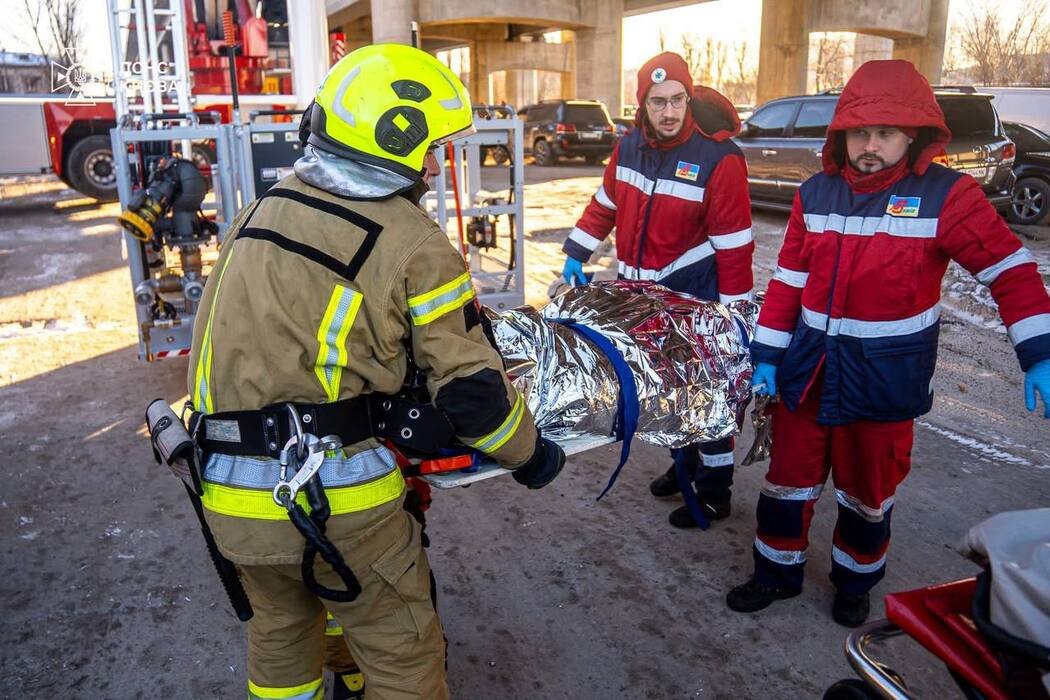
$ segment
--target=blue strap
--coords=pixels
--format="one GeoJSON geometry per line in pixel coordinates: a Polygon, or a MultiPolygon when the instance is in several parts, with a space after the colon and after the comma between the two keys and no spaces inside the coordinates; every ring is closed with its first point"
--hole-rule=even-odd
{"type": "Polygon", "coordinates": [[[617,414],[614,430],[616,438],[621,440],[621,454],[619,463],[610,477],[608,483],[596,500],[600,500],[611,488],[617,479],[622,468],[629,458],[632,439],[637,427],[639,412],[637,388],[633,374],[624,358],[611,341],[602,334],[594,329],[578,323],[571,319],[554,319],[554,321],[570,328],[584,337],[598,347],[608,359],[612,365],[617,377],[619,386],[617,414]]]}
{"type": "MultiPolygon", "coordinates": [[[[685,450],[676,450],[674,454],[674,464],[677,481],[686,506],[692,518],[703,531],[709,528],[709,522],[704,515],[696,492],[685,465],[685,450]]],[[[697,464],[697,469],[702,468],[701,464],[697,464]]]]}

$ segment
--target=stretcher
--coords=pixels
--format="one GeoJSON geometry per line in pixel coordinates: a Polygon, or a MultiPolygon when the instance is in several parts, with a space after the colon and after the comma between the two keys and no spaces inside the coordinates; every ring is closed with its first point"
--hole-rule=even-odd
{"type": "MultiPolygon", "coordinates": [[[[451,471],[437,471],[430,473],[423,472],[420,477],[433,486],[440,489],[449,489],[468,485],[474,483],[510,473],[510,471],[499,466],[495,461],[486,458],[479,461],[476,465],[451,471]]],[[[583,437],[557,442],[563,449],[567,457],[616,442],[617,438],[610,436],[604,437],[583,437]]],[[[434,460],[438,462],[443,460],[434,460]]]]}

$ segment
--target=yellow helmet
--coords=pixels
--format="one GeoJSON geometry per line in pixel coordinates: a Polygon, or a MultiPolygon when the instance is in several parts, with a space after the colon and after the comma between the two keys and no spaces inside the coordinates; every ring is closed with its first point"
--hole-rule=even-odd
{"type": "Polygon", "coordinates": [[[333,66],[322,81],[309,112],[309,143],[317,148],[354,160],[375,164],[411,178],[419,177],[426,153],[432,146],[473,132],[472,109],[467,91],[456,75],[429,53],[409,46],[397,44],[368,45],[349,53],[333,66]]]}

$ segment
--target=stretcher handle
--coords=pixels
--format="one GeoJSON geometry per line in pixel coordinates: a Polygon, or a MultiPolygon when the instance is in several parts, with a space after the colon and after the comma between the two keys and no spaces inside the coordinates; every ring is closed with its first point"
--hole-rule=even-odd
{"type": "Polygon", "coordinates": [[[887,700],[915,700],[913,696],[894,678],[885,671],[881,664],[868,654],[868,646],[904,634],[903,630],[887,620],[877,620],[859,627],[849,633],[845,642],[845,652],[847,659],[857,675],[887,700]]]}

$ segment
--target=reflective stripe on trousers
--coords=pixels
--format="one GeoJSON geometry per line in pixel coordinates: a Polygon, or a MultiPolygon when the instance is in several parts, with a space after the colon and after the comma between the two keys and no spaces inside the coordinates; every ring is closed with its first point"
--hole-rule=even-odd
{"type": "Polygon", "coordinates": [[[269,687],[258,685],[248,680],[248,694],[249,700],[319,700],[324,697],[323,676],[313,681],[293,687],[269,687]]]}

